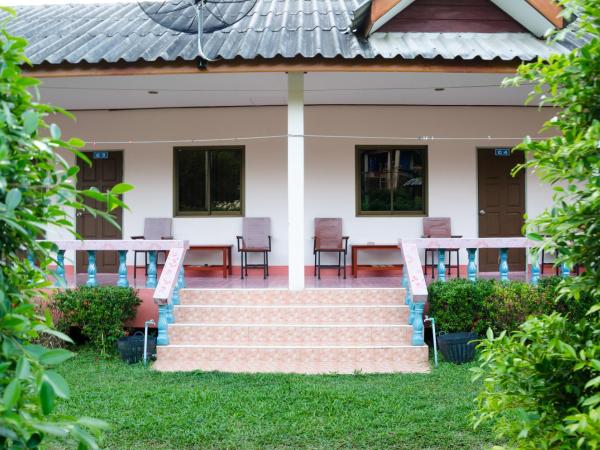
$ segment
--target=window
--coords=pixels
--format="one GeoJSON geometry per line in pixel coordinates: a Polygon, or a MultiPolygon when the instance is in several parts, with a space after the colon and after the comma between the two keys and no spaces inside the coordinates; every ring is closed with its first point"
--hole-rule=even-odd
{"type": "Polygon", "coordinates": [[[422,147],[398,147],[387,146],[383,147],[357,147],[356,151],[357,185],[357,215],[426,215],[426,187],[427,149],[422,147]]]}
{"type": "Polygon", "coordinates": [[[174,148],[174,190],[175,194],[174,207],[176,216],[225,215],[243,215],[243,198],[242,194],[244,159],[244,149],[240,147],[194,148],[186,147],[174,148]]]}

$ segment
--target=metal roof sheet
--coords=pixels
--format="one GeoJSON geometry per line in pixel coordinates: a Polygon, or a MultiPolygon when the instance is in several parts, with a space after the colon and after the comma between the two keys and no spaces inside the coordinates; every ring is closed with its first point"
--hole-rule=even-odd
{"type": "MultiPolygon", "coordinates": [[[[519,59],[524,61],[568,51],[578,43],[574,40],[550,45],[528,33],[375,33],[367,39],[352,32],[355,11],[364,11],[364,0],[259,0],[247,16],[230,27],[203,36],[204,53],[211,58],[244,59],[283,57],[366,58],[425,58],[503,60],[519,59]]],[[[198,55],[196,35],[171,30],[151,20],[136,3],[115,3],[111,4],[67,4],[24,6],[16,6],[17,18],[10,21],[8,27],[10,32],[25,37],[30,44],[26,52],[33,64],[80,63],[154,61],[195,60],[198,55]]]]}

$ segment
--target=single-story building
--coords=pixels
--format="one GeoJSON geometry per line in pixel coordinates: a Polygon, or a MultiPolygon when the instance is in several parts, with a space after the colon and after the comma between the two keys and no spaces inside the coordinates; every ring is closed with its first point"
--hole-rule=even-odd
{"type": "MultiPolygon", "coordinates": [[[[86,239],[125,239],[143,233],[145,218],[172,218],[172,237],[199,245],[236,244],[244,216],[271,218],[271,273],[286,276],[289,290],[302,290],[313,271],[314,218],[341,218],[350,244],[396,244],[400,238],[421,238],[425,217],[450,217],[452,234],[472,238],[520,236],[524,213],[533,217],[551,204],[551,189],[529,171],[513,177],[510,170],[523,159],[522,154],[509,151],[526,136],[537,137],[543,123],[552,117],[553,110],[523,105],[531,86],[501,87],[503,78],[514,74],[519,64],[555,53],[567,53],[579,44],[571,34],[559,42],[545,43],[546,32],[566,26],[553,0],[247,0],[238,2],[168,0],[163,2],[19,6],[7,29],[29,40],[30,74],[42,79],[41,100],[68,108],[77,120],[58,119],[65,135],[83,138],[94,166],[81,170],[80,186],[106,188],[121,180],[136,187],[123,198],[131,209],[118,214],[121,231],[85,217],[77,218],[77,228],[86,239]]],[[[373,252],[361,256],[362,262],[389,265],[399,261],[399,254],[373,252]]],[[[218,261],[220,254],[188,253],[186,262],[200,265],[218,261]]],[[[99,271],[116,271],[117,261],[110,257],[98,259],[99,271]]],[[[510,270],[524,270],[525,259],[515,252],[510,270]]],[[[497,271],[496,260],[481,261],[479,271],[497,271]]],[[[67,238],[50,229],[48,239],[67,238]]],[[[461,249],[461,267],[468,260],[461,249]]]]}

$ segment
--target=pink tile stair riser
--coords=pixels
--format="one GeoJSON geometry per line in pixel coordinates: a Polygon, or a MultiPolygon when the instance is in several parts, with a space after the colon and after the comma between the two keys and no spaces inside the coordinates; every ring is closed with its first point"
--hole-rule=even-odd
{"type": "Polygon", "coordinates": [[[405,291],[400,288],[376,289],[312,289],[296,292],[283,289],[257,289],[253,290],[225,289],[201,290],[185,289],[180,292],[181,305],[175,306],[175,323],[169,326],[169,345],[159,348],[154,368],[162,371],[207,370],[238,372],[350,373],[357,371],[370,372],[427,372],[429,368],[427,346],[411,346],[412,327],[408,325],[408,308],[405,304],[405,291]]]}

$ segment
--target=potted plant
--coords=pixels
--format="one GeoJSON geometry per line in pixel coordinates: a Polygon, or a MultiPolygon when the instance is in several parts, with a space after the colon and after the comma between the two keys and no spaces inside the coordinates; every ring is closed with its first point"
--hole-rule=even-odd
{"type": "Polygon", "coordinates": [[[459,364],[465,363],[474,359],[476,343],[478,336],[478,323],[482,317],[485,299],[490,296],[493,290],[493,282],[486,280],[478,280],[474,282],[462,279],[456,279],[446,282],[435,282],[430,285],[429,292],[429,314],[436,319],[436,325],[439,331],[437,338],[439,348],[445,360],[459,364]]]}

